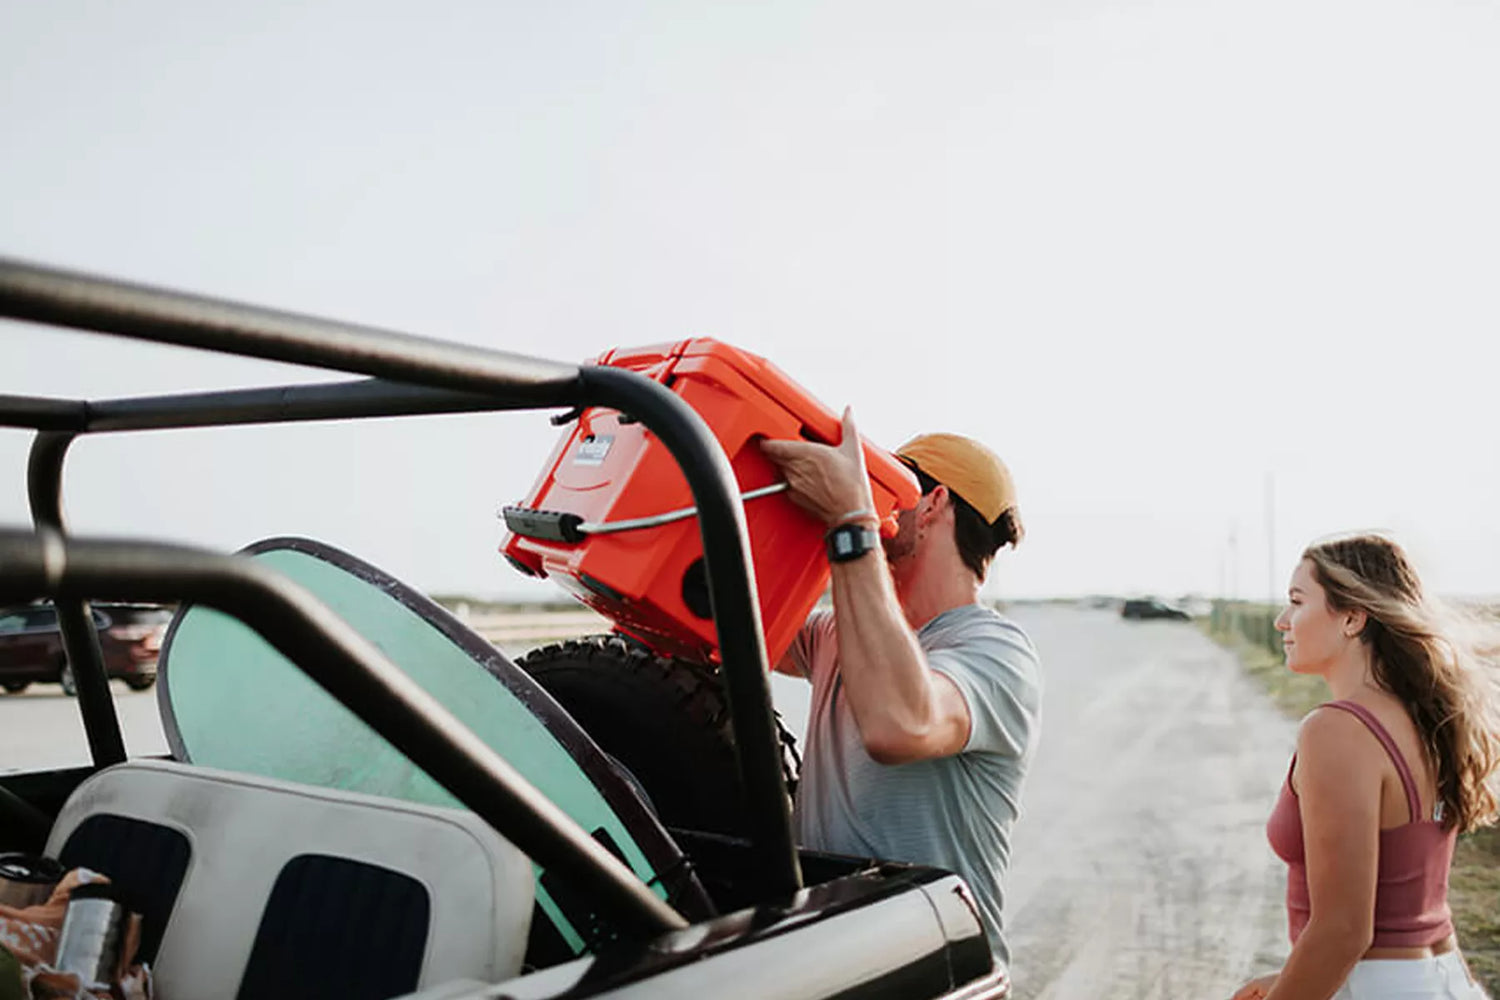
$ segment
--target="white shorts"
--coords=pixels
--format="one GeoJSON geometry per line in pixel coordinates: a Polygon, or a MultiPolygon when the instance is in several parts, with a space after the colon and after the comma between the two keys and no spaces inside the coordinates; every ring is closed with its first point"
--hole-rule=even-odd
{"type": "Polygon", "coordinates": [[[1363,960],[1357,963],[1333,1000],[1453,1000],[1487,1000],[1487,994],[1470,979],[1459,952],[1452,951],[1440,956],[1416,959],[1381,959],[1363,960]]]}

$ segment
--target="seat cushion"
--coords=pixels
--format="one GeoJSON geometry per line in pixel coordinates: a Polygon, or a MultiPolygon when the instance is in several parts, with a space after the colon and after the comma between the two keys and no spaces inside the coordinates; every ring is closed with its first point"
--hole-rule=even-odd
{"type": "MultiPolygon", "coordinates": [[[[471,813],[161,761],[132,761],[102,771],[81,784],[59,816],[49,840],[49,853],[98,857],[141,896],[143,909],[166,908],[154,970],[161,995],[207,999],[269,994],[240,992],[242,980],[258,991],[271,973],[261,960],[313,977],[319,964],[353,968],[365,963],[385,964],[383,974],[395,976],[420,954],[418,977],[383,996],[461,977],[496,982],[520,971],[533,905],[533,871],[528,858],[471,813]],[[110,829],[127,830],[147,847],[136,853],[127,846],[106,858],[103,849],[84,849],[110,829]],[[167,904],[170,869],[163,859],[181,856],[182,841],[187,845],[186,874],[172,904],[167,904]],[[371,952],[372,933],[389,937],[390,952],[376,956],[371,952]]],[[[340,985],[337,995],[355,995],[340,985]]]]}

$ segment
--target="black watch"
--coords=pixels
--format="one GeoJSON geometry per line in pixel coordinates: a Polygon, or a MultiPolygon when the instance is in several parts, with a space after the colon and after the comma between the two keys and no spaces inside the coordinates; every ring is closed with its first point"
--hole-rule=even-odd
{"type": "Polygon", "coordinates": [[[825,535],[827,555],[830,563],[848,562],[861,557],[879,546],[879,536],[877,531],[860,522],[836,526],[825,535]]]}

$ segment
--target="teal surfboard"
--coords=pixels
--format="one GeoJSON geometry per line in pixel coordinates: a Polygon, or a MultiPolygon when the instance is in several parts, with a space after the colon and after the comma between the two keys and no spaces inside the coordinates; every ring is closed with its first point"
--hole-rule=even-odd
{"type": "MultiPolygon", "coordinates": [[[[692,921],[711,914],[712,906],[671,838],[610,760],[542,688],[493,646],[431,600],[370,565],[329,545],[301,538],[276,538],[254,544],[243,552],[305,588],[372,643],[551,800],[692,921]]],[[[218,768],[433,805],[463,807],[425,773],[244,624],[210,608],[186,604],[179,609],[163,643],[158,668],[161,715],[169,745],[176,759],[218,768]]],[[[587,902],[539,867],[530,959],[540,964],[590,951],[599,924],[587,902]]]]}

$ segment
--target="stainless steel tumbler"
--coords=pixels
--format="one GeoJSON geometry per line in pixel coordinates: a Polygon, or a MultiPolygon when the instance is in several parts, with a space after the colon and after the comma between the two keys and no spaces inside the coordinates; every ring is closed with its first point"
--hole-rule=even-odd
{"type": "Polygon", "coordinates": [[[104,883],[88,883],[75,888],[70,895],[59,940],[57,956],[54,966],[61,971],[77,974],[86,988],[108,987],[119,963],[121,943],[127,911],[117,898],[115,887],[104,883]]]}

